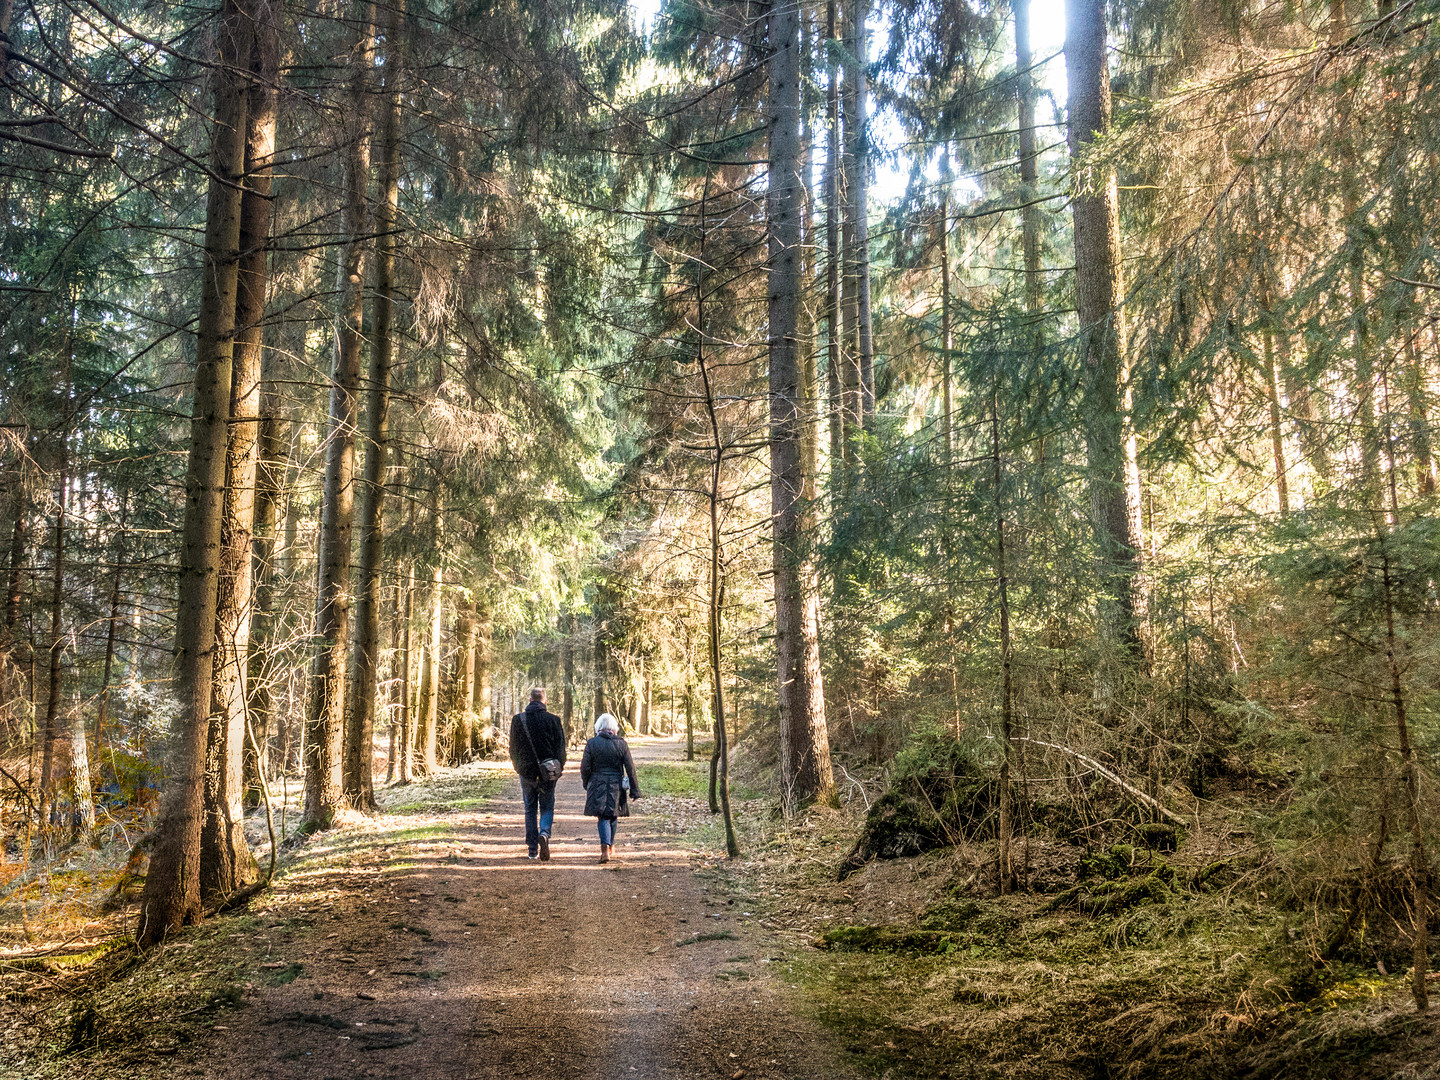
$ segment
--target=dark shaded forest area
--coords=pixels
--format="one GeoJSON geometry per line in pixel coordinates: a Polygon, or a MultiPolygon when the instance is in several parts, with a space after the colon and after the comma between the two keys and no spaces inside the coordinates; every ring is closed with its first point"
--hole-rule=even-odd
{"type": "Polygon", "coordinates": [[[865,1076],[1440,1077],[1440,1032],[1430,1014],[1440,788],[1440,508],[1431,413],[1440,395],[1440,8],[1434,0],[1235,3],[1183,0],[225,0],[216,7],[134,0],[0,0],[0,568],[0,1003],[28,1011],[3,1034],[59,1017],[45,1048],[3,1035],[18,1075],[68,1075],[66,1060],[103,1053],[105,989],[281,890],[332,838],[388,820],[412,793],[475,781],[473,794],[414,797],[431,812],[467,813],[502,796],[488,778],[531,687],[543,685],[577,749],[605,711],[654,755],[655,815],[801,955],[783,987],[865,1076]]]}

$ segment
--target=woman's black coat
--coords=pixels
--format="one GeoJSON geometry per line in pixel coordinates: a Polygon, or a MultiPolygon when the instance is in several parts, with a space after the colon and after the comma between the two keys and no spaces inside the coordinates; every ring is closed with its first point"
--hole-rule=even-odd
{"type": "Polygon", "coordinates": [[[630,784],[630,798],[640,798],[640,792],[632,756],[626,741],[617,735],[606,732],[591,738],[584,749],[580,769],[580,777],[587,793],[584,814],[599,818],[613,818],[627,814],[621,776],[628,773],[630,784]]]}

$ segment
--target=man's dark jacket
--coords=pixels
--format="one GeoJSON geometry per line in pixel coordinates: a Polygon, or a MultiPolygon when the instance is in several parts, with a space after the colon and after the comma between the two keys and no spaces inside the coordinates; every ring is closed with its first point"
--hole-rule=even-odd
{"type": "Polygon", "coordinates": [[[548,711],[543,703],[531,701],[523,712],[512,719],[509,742],[510,758],[517,773],[523,778],[534,781],[540,779],[539,761],[553,758],[563,764],[566,760],[566,739],[560,718],[548,711]]]}

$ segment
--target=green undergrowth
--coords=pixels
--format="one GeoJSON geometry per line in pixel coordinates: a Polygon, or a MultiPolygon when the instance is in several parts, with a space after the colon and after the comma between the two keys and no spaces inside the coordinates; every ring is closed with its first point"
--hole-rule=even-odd
{"type": "MultiPolygon", "coordinates": [[[[883,1076],[1080,1080],[1125,1077],[1161,1080],[1218,1080],[1223,1077],[1302,1078],[1438,1077],[1437,1057],[1424,1058],[1435,1029],[1391,1019],[1409,1014],[1405,975],[1381,976],[1372,968],[1317,965],[1295,948],[1288,914],[1270,906],[1209,896],[1179,896],[1166,883],[1160,897],[1131,906],[1073,905],[1065,910],[1037,896],[944,900],[926,910],[915,924],[830,927],[795,970],[818,1012],[864,1069],[883,1076]]],[[[1107,895],[1106,884],[1163,881],[1153,871],[1093,881],[1091,895],[1107,895]]]]}

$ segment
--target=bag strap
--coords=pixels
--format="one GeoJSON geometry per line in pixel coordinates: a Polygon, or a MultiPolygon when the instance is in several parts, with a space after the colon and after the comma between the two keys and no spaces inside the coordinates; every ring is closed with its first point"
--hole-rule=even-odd
{"type": "Polygon", "coordinates": [[[537,768],[541,773],[540,779],[544,779],[543,770],[540,769],[541,764],[541,760],[538,755],[538,750],[534,742],[528,723],[528,712],[523,712],[519,714],[521,722],[521,727],[532,750],[532,755],[535,759],[537,768]]]}

